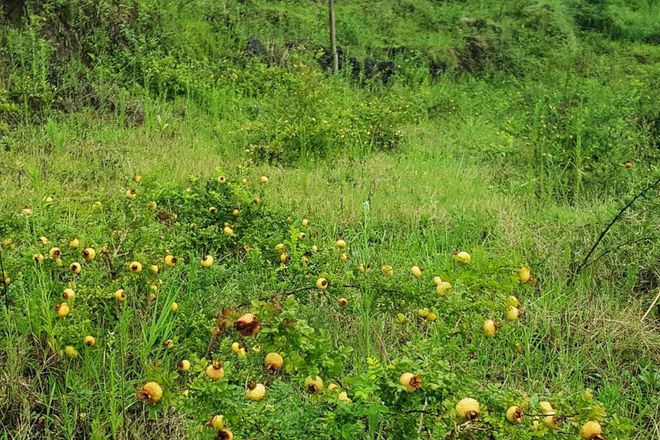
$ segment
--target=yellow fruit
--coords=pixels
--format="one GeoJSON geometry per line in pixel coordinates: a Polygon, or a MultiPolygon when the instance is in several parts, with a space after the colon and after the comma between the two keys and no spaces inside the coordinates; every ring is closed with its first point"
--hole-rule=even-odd
{"type": "Polygon", "coordinates": [[[348,301],[347,298],[343,297],[339,297],[341,298],[338,298],[338,303],[340,306],[341,307],[346,307],[348,305],[348,301]]]}
{"type": "Polygon", "coordinates": [[[71,345],[67,345],[64,349],[64,354],[68,357],[72,358],[77,356],[78,354],[77,350],[72,346],[71,345]]]}
{"type": "Polygon", "coordinates": [[[231,351],[235,353],[239,353],[241,348],[240,343],[238,342],[233,342],[231,345],[231,351]]]}
{"type": "Polygon", "coordinates": [[[552,429],[558,429],[561,425],[561,420],[557,417],[553,415],[548,415],[543,418],[543,422],[547,428],[552,429]]]}
{"type": "Polygon", "coordinates": [[[93,336],[89,335],[86,335],[84,339],[84,344],[87,346],[93,346],[96,344],[96,340],[93,336]]]}
{"type": "Polygon", "coordinates": [[[128,189],[125,194],[127,199],[131,200],[135,199],[137,195],[137,191],[134,189],[128,189]]]}
{"type": "Polygon", "coordinates": [[[275,246],[275,250],[281,253],[285,252],[286,247],[284,243],[279,243],[275,246]]]}
{"type": "Polygon", "coordinates": [[[48,238],[44,236],[40,236],[38,239],[38,241],[42,244],[46,244],[50,241],[49,240],[48,238]]]}
{"type": "Polygon", "coordinates": [[[234,234],[234,233],[233,229],[229,226],[225,226],[223,229],[223,233],[227,236],[233,236],[234,234]]]}
{"type": "Polygon", "coordinates": [[[137,184],[140,184],[142,180],[142,177],[139,175],[137,175],[133,177],[133,181],[137,184]]]}
{"type": "Polygon", "coordinates": [[[166,266],[170,267],[174,267],[177,263],[177,261],[178,261],[176,257],[171,255],[167,255],[164,260],[166,266]]]}
{"type": "Polygon", "coordinates": [[[62,295],[65,300],[71,301],[75,298],[76,294],[74,290],[70,288],[65,288],[62,295]]]}
{"type": "Polygon", "coordinates": [[[13,239],[7,238],[3,240],[2,241],[2,248],[5,249],[13,249],[14,247],[13,239]]]}
{"type": "Polygon", "coordinates": [[[281,263],[286,263],[288,261],[289,257],[290,256],[286,253],[282,253],[281,255],[280,253],[279,259],[281,263]]]}
{"type": "Polygon", "coordinates": [[[59,259],[61,256],[61,251],[59,248],[55,247],[53,248],[51,248],[49,252],[49,256],[53,259],[59,259]]]}
{"type": "Polygon", "coordinates": [[[63,261],[59,258],[55,260],[55,264],[57,268],[62,268],[64,264],[63,261]]]}
{"type": "Polygon", "coordinates": [[[215,438],[218,440],[233,440],[233,433],[229,430],[226,428],[218,432],[218,436],[215,438]]]}
{"type": "Polygon", "coordinates": [[[219,176],[217,179],[218,183],[219,183],[223,184],[227,182],[227,180],[225,176],[219,176]]]}
{"type": "Polygon", "coordinates": [[[281,355],[275,352],[271,352],[266,355],[265,360],[265,366],[268,371],[275,372],[279,371],[282,368],[284,361],[281,355]]]}
{"type": "Polygon", "coordinates": [[[490,337],[494,337],[496,332],[496,328],[497,328],[495,321],[488,319],[483,322],[483,330],[486,336],[490,337]]]}
{"type": "Polygon", "coordinates": [[[222,379],[224,376],[224,370],[222,364],[222,362],[216,359],[212,363],[211,365],[208,365],[205,371],[208,378],[215,381],[222,379]]]}
{"type": "Polygon", "coordinates": [[[342,239],[338,239],[336,242],[336,247],[340,249],[344,249],[348,246],[347,245],[346,241],[342,239]]]}
{"type": "Polygon", "coordinates": [[[70,241],[69,246],[74,249],[78,248],[80,244],[80,241],[76,238],[75,238],[70,241]]]}
{"type": "Polygon", "coordinates": [[[32,209],[26,206],[21,211],[22,215],[27,217],[32,216],[33,212],[32,209]]]}
{"type": "Polygon", "coordinates": [[[303,227],[308,227],[310,223],[308,219],[303,219],[301,223],[303,227]]]}
{"type": "Polygon", "coordinates": [[[255,336],[259,331],[260,327],[260,323],[258,319],[254,314],[250,313],[246,313],[236,320],[234,324],[236,330],[243,336],[255,336]]]}
{"type": "Polygon", "coordinates": [[[340,388],[337,384],[333,382],[328,385],[327,390],[331,392],[337,392],[341,389],[340,388]]]}
{"type": "Polygon", "coordinates": [[[344,391],[343,391],[339,393],[337,397],[339,401],[340,401],[344,403],[351,403],[352,401],[348,396],[346,392],[344,391]]]}
{"type": "Polygon", "coordinates": [[[531,278],[531,273],[530,269],[524,266],[518,270],[518,278],[520,282],[524,284],[529,282],[531,278]]]}
{"type": "Polygon", "coordinates": [[[256,196],[255,196],[253,200],[253,202],[255,205],[259,205],[261,201],[260,197],[256,196]]]}
{"type": "Polygon", "coordinates": [[[45,197],[41,200],[46,204],[51,204],[55,201],[54,200],[51,196],[46,196],[48,197],[45,197]]]}
{"type": "Polygon", "coordinates": [[[316,280],[316,288],[322,290],[323,290],[327,289],[329,284],[328,282],[329,281],[324,278],[318,278],[320,279],[316,280]]]}
{"type": "Polygon", "coordinates": [[[467,265],[471,263],[471,255],[464,251],[463,251],[456,253],[453,257],[454,261],[460,264],[464,264],[467,265]]]}
{"type": "Polygon", "coordinates": [[[515,321],[518,319],[520,312],[518,308],[516,307],[507,307],[506,313],[505,316],[507,320],[511,321],[515,321]]]}
{"type": "Polygon", "coordinates": [[[83,250],[83,256],[86,261],[91,261],[95,259],[96,255],[96,251],[92,248],[87,248],[83,250]]]}
{"type": "Polygon", "coordinates": [[[212,266],[214,262],[214,260],[212,256],[211,255],[207,255],[203,257],[201,261],[201,265],[206,268],[208,268],[212,266]]]}
{"type": "Polygon", "coordinates": [[[314,245],[312,246],[310,247],[312,248],[310,248],[313,253],[319,252],[317,251],[319,250],[318,246],[314,245]]]}
{"type": "Polygon", "coordinates": [[[306,234],[304,232],[300,232],[298,235],[298,239],[301,240],[305,240],[306,238],[306,234]]]}
{"type": "Polygon", "coordinates": [[[82,267],[79,262],[73,262],[69,267],[71,272],[76,275],[81,273],[82,267]]]}
{"type": "Polygon", "coordinates": [[[311,377],[313,376],[308,376],[304,382],[305,388],[308,392],[313,394],[320,393],[323,389],[323,379],[319,376],[311,377]]]}
{"type": "Polygon", "coordinates": [[[260,183],[265,184],[267,184],[269,180],[269,179],[266,175],[260,177],[260,183]]]}
{"type": "Polygon", "coordinates": [[[69,315],[70,311],[70,309],[67,303],[63,301],[63,303],[56,305],[55,309],[56,313],[59,318],[63,318],[69,315]]]}
{"type": "Polygon", "coordinates": [[[462,419],[473,420],[479,417],[480,411],[480,407],[478,401],[472,398],[464,398],[457,403],[455,408],[457,415],[462,419]]]}
{"type": "Polygon", "coordinates": [[[100,201],[97,201],[92,204],[92,210],[95,211],[100,211],[102,209],[102,205],[100,201]]]}
{"type": "Polygon", "coordinates": [[[154,382],[148,382],[140,388],[137,393],[137,397],[141,402],[150,404],[154,404],[158,403],[161,399],[163,395],[163,389],[158,383],[154,382]]]}
{"type": "Polygon", "coordinates": [[[433,279],[433,281],[436,286],[440,284],[443,280],[439,276],[435,276],[433,279]]]}
{"type": "Polygon", "coordinates": [[[5,271],[3,274],[3,283],[5,286],[9,286],[11,283],[11,279],[5,271]]]}
{"type": "Polygon", "coordinates": [[[147,206],[149,210],[154,211],[156,211],[157,207],[158,207],[157,202],[153,201],[150,201],[147,206]]]}
{"type": "Polygon", "coordinates": [[[406,316],[402,313],[398,313],[395,318],[395,322],[399,324],[402,324],[406,322],[407,320],[406,316]]]}
{"type": "Polygon", "coordinates": [[[382,266],[381,270],[384,276],[388,277],[392,277],[394,273],[394,268],[390,265],[385,265],[383,266],[382,266]]]}
{"type": "Polygon", "coordinates": [[[542,401],[538,403],[541,410],[544,414],[554,414],[555,411],[551,403],[547,401],[542,401]]]}
{"type": "Polygon", "coordinates": [[[179,307],[178,303],[174,302],[173,302],[170,307],[170,311],[173,313],[175,313],[177,312],[179,307]]]}
{"type": "Polygon", "coordinates": [[[150,268],[150,272],[153,274],[158,274],[160,270],[158,266],[156,265],[151,265],[150,268]]]}
{"type": "Polygon", "coordinates": [[[342,253],[339,258],[340,261],[344,263],[348,262],[349,258],[347,254],[346,253],[342,253]]]}
{"type": "Polygon", "coordinates": [[[165,349],[169,349],[173,346],[174,342],[172,339],[168,339],[164,341],[163,340],[163,345],[165,349]]]}
{"type": "Polygon", "coordinates": [[[209,423],[210,426],[215,429],[219,431],[223,429],[224,427],[224,417],[221,415],[214,415],[211,419],[209,423]]]}
{"type": "Polygon", "coordinates": [[[436,286],[436,292],[440,295],[446,295],[452,288],[452,284],[446,281],[440,281],[436,286]]]}
{"type": "Polygon", "coordinates": [[[114,297],[116,301],[121,302],[125,301],[126,297],[125,290],[123,289],[119,289],[114,293],[114,297]]]}
{"type": "Polygon", "coordinates": [[[401,375],[399,379],[399,383],[403,386],[406,391],[411,393],[421,388],[422,384],[422,381],[420,376],[414,374],[409,372],[406,372],[401,375]]]}
{"type": "Polygon", "coordinates": [[[258,401],[263,400],[266,396],[266,389],[264,385],[260,383],[249,383],[246,392],[246,396],[249,400],[254,401],[258,401]]]}
{"type": "Polygon", "coordinates": [[[133,273],[140,273],[142,270],[142,265],[140,262],[134,261],[135,262],[131,262],[129,266],[129,271],[133,273]]]}
{"type": "Polygon", "coordinates": [[[594,421],[587,421],[580,429],[580,437],[585,440],[604,440],[604,436],[602,428],[598,422],[594,421]]]}
{"type": "Polygon", "coordinates": [[[422,271],[420,267],[416,266],[412,266],[410,270],[411,275],[415,277],[416,278],[420,278],[422,275],[422,271]]]}
{"type": "Polygon", "coordinates": [[[430,313],[429,309],[425,308],[421,308],[423,309],[419,309],[417,315],[421,318],[426,318],[428,317],[430,313]]]}
{"type": "Polygon", "coordinates": [[[238,209],[234,209],[232,210],[232,214],[234,217],[238,217],[240,214],[240,210],[238,209]]]}
{"type": "Polygon", "coordinates": [[[506,412],[506,417],[507,421],[513,424],[518,424],[522,423],[524,416],[522,407],[515,405],[508,408],[506,412]]]}
{"type": "Polygon", "coordinates": [[[33,256],[33,260],[37,263],[42,263],[44,260],[44,256],[41,254],[34,254],[33,256]]]}
{"type": "Polygon", "coordinates": [[[513,295],[511,295],[507,297],[506,302],[507,306],[512,307],[517,307],[521,305],[521,303],[519,299],[515,296],[513,295]]]}
{"type": "Polygon", "coordinates": [[[357,267],[357,268],[360,273],[364,273],[366,272],[366,268],[364,263],[359,263],[357,267]]]}
{"type": "Polygon", "coordinates": [[[432,322],[436,320],[437,320],[437,315],[434,313],[429,313],[428,317],[427,315],[427,320],[431,321],[432,322]]]}
{"type": "Polygon", "coordinates": [[[185,359],[179,361],[178,366],[179,370],[183,372],[187,372],[190,370],[191,364],[189,360],[185,359]]]}

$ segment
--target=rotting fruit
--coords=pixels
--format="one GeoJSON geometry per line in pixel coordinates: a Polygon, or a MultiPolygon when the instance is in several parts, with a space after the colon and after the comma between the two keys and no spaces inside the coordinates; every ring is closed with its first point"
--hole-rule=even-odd
{"type": "Polygon", "coordinates": [[[399,378],[399,382],[404,388],[408,392],[413,392],[421,388],[422,384],[421,376],[408,372],[404,372],[399,378]]]}
{"type": "Polygon", "coordinates": [[[513,424],[518,424],[522,423],[524,416],[522,407],[515,405],[508,408],[506,412],[506,417],[507,421],[513,424]]]}
{"type": "Polygon", "coordinates": [[[311,377],[313,376],[308,376],[304,382],[305,388],[309,393],[313,394],[320,393],[323,389],[323,379],[319,376],[311,377]]]}

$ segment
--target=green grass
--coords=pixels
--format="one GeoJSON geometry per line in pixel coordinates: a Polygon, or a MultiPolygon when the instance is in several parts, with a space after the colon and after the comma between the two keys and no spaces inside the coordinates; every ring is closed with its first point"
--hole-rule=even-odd
{"type": "MultiPolygon", "coordinates": [[[[212,415],[222,413],[235,438],[430,438],[574,438],[586,419],[600,419],[608,439],[645,439],[660,436],[660,360],[657,306],[642,320],[658,291],[659,236],[657,186],[639,199],[608,232],[585,270],[574,278],[574,270],[607,224],[627,201],[657,178],[657,47],[649,43],[657,32],[658,7],[649,2],[472,2],[462,3],[404,0],[395,2],[338,2],[339,39],[351,56],[384,58],[390,46],[406,47],[422,58],[397,57],[400,71],[390,84],[352,82],[347,72],[331,78],[318,71],[314,58],[324,40],[325,9],[316,3],[294,1],[237,3],[195,2],[196,7],[140,1],[143,15],[79,8],[59,17],[87,35],[82,43],[99,61],[85,66],[76,45],[52,58],[57,40],[35,19],[19,28],[0,23],[3,37],[0,90],[0,239],[14,240],[1,249],[11,307],[0,308],[0,438],[215,438],[206,424],[212,415]],[[503,420],[507,406],[520,403],[528,414],[539,414],[538,400],[551,400],[564,422],[558,431],[532,429],[533,415],[516,427],[503,420]],[[520,320],[504,323],[493,339],[482,334],[483,319],[504,320],[507,296],[514,293],[522,302],[520,320]],[[246,39],[256,33],[284,63],[269,66],[242,53],[246,39]],[[83,257],[67,245],[75,236],[99,253],[78,278],[67,272],[68,264],[83,257]],[[482,405],[481,420],[465,424],[455,415],[454,404],[470,395],[482,405]],[[240,337],[230,323],[249,310],[263,322],[259,336],[240,337]],[[160,383],[166,392],[158,405],[141,404],[135,391],[149,379],[160,383]],[[57,319],[54,308],[69,283],[78,292],[69,317],[57,319]],[[263,371],[263,357],[269,350],[283,353],[286,370],[275,375],[263,371]],[[465,46],[474,36],[485,40],[487,56],[465,63],[465,46]],[[243,393],[252,380],[265,383],[269,395],[263,402],[248,402],[243,393]],[[421,374],[423,387],[406,394],[397,381],[404,370],[421,374]],[[225,379],[215,384],[203,372],[214,357],[224,360],[225,379]],[[318,396],[304,392],[304,377],[320,374],[327,389],[318,396]],[[431,279],[436,274],[454,284],[451,295],[437,296],[431,279]],[[181,263],[154,276],[148,269],[172,253],[181,263]],[[428,78],[427,60],[444,60],[449,70],[437,79],[428,78]],[[97,18],[123,23],[124,35],[94,24],[97,18]],[[522,285],[515,275],[523,264],[531,268],[535,281],[522,285]],[[473,255],[470,266],[459,266],[450,256],[461,249],[473,255]],[[334,241],[341,236],[349,243],[347,262],[341,262],[334,241]],[[459,24],[462,17],[486,18],[487,26],[477,29],[459,24]],[[330,382],[346,390],[353,403],[339,404],[330,382]],[[62,269],[47,254],[53,245],[64,250],[62,269]],[[237,340],[246,343],[248,356],[238,357],[229,347],[237,340]],[[281,265],[275,244],[285,242],[290,260],[281,265]],[[211,336],[221,317],[229,319],[229,328],[218,337],[211,336]],[[432,322],[416,317],[419,308],[428,308],[439,317],[432,322]],[[326,293],[312,287],[320,275],[332,282],[326,293]],[[214,255],[215,266],[205,270],[198,262],[205,253],[214,255]],[[127,301],[120,305],[111,296],[119,287],[127,290],[127,301]],[[145,272],[130,275],[127,264],[140,260],[145,272]],[[71,359],[63,355],[65,345],[73,345],[80,355],[71,359]],[[425,270],[419,281],[408,273],[412,264],[425,270]],[[235,237],[224,236],[223,222],[234,223],[235,237]],[[177,362],[190,359],[191,372],[178,372],[177,362]],[[126,201],[125,190],[138,187],[137,200],[126,201]],[[394,278],[383,277],[381,266],[393,265],[394,278]],[[98,340],[93,348],[81,343],[87,333],[98,340]],[[19,214],[25,205],[34,209],[31,218],[19,214]],[[33,263],[34,253],[44,254],[44,264],[33,263]],[[407,316],[405,324],[394,323],[398,312],[407,316]],[[215,181],[220,174],[229,177],[228,186],[215,181]],[[155,214],[147,205],[152,199],[159,203],[155,214]]],[[[30,3],[31,11],[44,18],[62,9],[40,10],[30,3]]]]}

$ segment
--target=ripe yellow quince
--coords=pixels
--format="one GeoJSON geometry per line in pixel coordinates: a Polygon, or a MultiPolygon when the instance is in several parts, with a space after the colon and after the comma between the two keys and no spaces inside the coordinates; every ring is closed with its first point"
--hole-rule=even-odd
{"type": "Polygon", "coordinates": [[[457,403],[455,408],[458,416],[462,419],[473,420],[479,417],[480,411],[480,406],[477,400],[470,398],[464,398],[457,403]]]}
{"type": "Polygon", "coordinates": [[[272,372],[276,372],[280,370],[284,364],[284,360],[280,354],[275,352],[271,352],[266,355],[264,363],[267,370],[272,372]]]}
{"type": "Polygon", "coordinates": [[[420,376],[409,372],[404,372],[399,379],[399,383],[403,386],[406,391],[411,393],[421,388],[422,386],[422,381],[420,376]]]}
{"type": "Polygon", "coordinates": [[[420,267],[416,266],[412,266],[410,270],[411,275],[416,278],[420,278],[422,275],[422,271],[420,267]]]}
{"type": "Polygon", "coordinates": [[[208,378],[215,381],[222,379],[224,376],[224,372],[223,365],[221,361],[217,359],[214,359],[212,364],[208,365],[205,371],[208,378]]]}
{"type": "Polygon", "coordinates": [[[140,388],[137,393],[137,397],[141,402],[149,404],[154,404],[158,403],[161,399],[163,395],[163,389],[158,383],[154,382],[148,382],[140,388]]]}
{"type": "Polygon", "coordinates": [[[589,421],[582,425],[580,432],[580,437],[584,440],[603,440],[605,439],[603,431],[601,426],[598,422],[594,421],[589,421]]]}
{"type": "Polygon", "coordinates": [[[469,265],[471,262],[471,255],[465,251],[461,251],[453,255],[453,260],[460,264],[469,265]]]}
{"type": "Polygon", "coordinates": [[[311,377],[313,376],[308,376],[304,382],[305,388],[309,393],[313,394],[320,393],[323,389],[323,379],[319,376],[311,377]]]}
{"type": "Polygon", "coordinates": [[[263,400],[266,396],[266,389],[264,385],[260,383],[251,382],[248,386],[246,392],[246,396],[249,400],[254,401],[258,401],[263,400]]]}

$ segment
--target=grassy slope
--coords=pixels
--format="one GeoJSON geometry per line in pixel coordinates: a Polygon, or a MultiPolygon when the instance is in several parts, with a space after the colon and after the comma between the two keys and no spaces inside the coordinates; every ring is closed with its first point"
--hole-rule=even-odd
{"type": "MultiPolygon", "coordinates": [[[[596,267],[571,288],[565,284],[572,249],[583,250],[613,213],[620,201],[606,196],[587,197],[574,204],[535,198],[533,185],[526,185],[527,171],[516,171],[515,178],[504,184],[498,178],[507,160],[479,161],[469,149],[470,145],[491,145],[503,142],[497,119],[507,112],[490,106],[517,87],[469,84],[459,89],[466,104],[459,116],[423,119],[404,128],[405,149],[397,154],[376,153],[329,162],[311,159],[294,169],[255,165],[240,173],[255,178],[262,173],[271,176],[268,204],[297,218],[308,217],[319,229],[319,239],[328,241],[344,233],[353,245],[352,258],[378,266],[385,262],[404,268],[414,263],[438,271],[438,255],[446,255],[459,248],[469,248],[476,257],[529,262],[542,281],[542,289],[525,299],[526,318],[521,337],[525,355],[513,357],[507,340],[478,345],[481,354],[475,361],[459,350],[448,355],[453,362],[470,362],[473,377],[510,384],[532,393],[555,392],[572,394],[587,386],[597,388],[597,397],[614,413],[634,419],[638,427],[657,431],[658,402],[639,374],[658,368],[660,339],[652,319],[642,323],[638,320],[650,302],[649,294],[635,296],[636,276],[609,277],[608,266],[596,267]],[[478,105],[483,98],[484,115],[476,114],[467,103],[478,105]],[[366,222],[362,203],[369,198],[371,204],[366,222]],[[480,238],[485,230],[491,233],[485,241],[480,238]],[[372,239],[365,246],[365,234],[372,239]]],[[[223,144],[216,136],[217,125],[232,124],[231,115],[216,123],[192,105],[186,116],[177,116],[178,105],[158,103],[148,113],[145,127],[125,128],[90,113],[55,118],[43,127],[23,127],[14,132],[15,147],[1,166],[0,183],[7,190],[0,206],[16,210],[23,203],[38,207],[43,196],[52,194],[59,204],[71,204],[71,211],[84,210],[97,198],[122,194],[129,177],[139,172],[147,180],[184,180],[189,174],[213,176],[217,167],[233,171],[243,162],[238,153],[241,146],[223,144]],[[155,114],[166,114],[171,127],[158,131],[155,114]]],[[[395,348],[399,330],[390,325],[390,316],[373,316],[365,310],[354,325],[337,330],[339,337],[357,341],[358,357],[378,352],[386,359],[395,348]]],[[[384,44],[372,36],[422,45],[417,36],[429,29],[401,22],[396,14],[389,20],[349,22],[353,42],[362,50],[384,44]]],[[[310,15],[308,6],[301,4],[285,14],[292,19],[293,38],[281,28],[255,25],[264,29],[264,40],[309,39],[324,14],[310,15]]],[[[40,363],[21,358],[27,335],[9,334],[7,355],[2,358],[9,379],[19,384],[23,373],[17,365],[40,363]]],[[[457,85],[451,77],[425,89],[440,101],[457,85]]],[[[463,15],[458,5],[450,6],[441,19],[450,22],[463,15]]],[[[643,223],[645,216],[628,219],[627,229],[643,223]]],[[[442,37],[428,37],[440,39],[433,46],[439,51],[450,44],[442,37]]],[[[415,328],[407,328],[408,337],[415,340],[422,336],[415,328]]],[[[531,106],[520,106],[517,115],[532,111],[531,106]]],[[[641,266],[651,264],[641,255],[635,255],[641,266]]],[[[329,316],[327,325],[332,329],[338,317],[329,316]]],[[[274,5],[272,14],[284,14],[283,9],[274,5]]],[[[339,16],[349,15],[340,4],[339,16]]],[[[649,438],[648,431],[640,433],[638,438],[649,438]]],[[[431,8],[427,2],[419,2],[422,8],[431,8]]],[[[354,3],[345,8],[359,8],[354,3]]]]}

